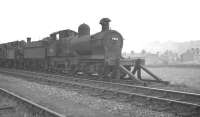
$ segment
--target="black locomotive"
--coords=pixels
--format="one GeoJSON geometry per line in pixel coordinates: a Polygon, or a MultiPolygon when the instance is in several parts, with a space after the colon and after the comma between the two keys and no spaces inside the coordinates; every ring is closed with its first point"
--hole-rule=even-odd
{"type": "Polygon", "coordinates": [[[78,32],[69,29],[65,30],[58,31],[51,34],[49,36],[38,41],[31,41],[30,37],[27,38],[27,42],[23,41],[17,41],[1,44],[0,45],[0,67],[4,67],[21,69],[39,71],[50,72],[54,72],[65,73],[73,75],[78,74],[91,75],[95,75],[108,78],[112,77],[117,79],[127,74],[131,77],[136,79],[134,75],[136,72],[139,80],[141,80],[141,68],[146,70],[143,65],[144,63],[144,59],[136,59],[128,60],[122,58],[121,53],[123,45],[123,39],[122,35],[118,32],[110,29],[109,24],[111,20],[107,18],[100,19],[100,23],[102,26],[102,30],[96,34],[90,35],[90,27],[86,24],[81,24],[78,28],[78,32]],[[134,67],[134,69],[130,69],[134,67]]]}
{"type": "Polygon", "coordinates": [[[100,22],[102,26],[102,30],[96,34],[90,35],[90,27],[86,24],[81,24],[78,28],[78,32],[69,29],[56,32],[50,34],[50,36],[38,41],[32,41],[28,36],[26,44],[24,41],[19,41],[2,44],[0,46],[0,62],[1,66],[8,67],[16,67],[26,69],[35,70],[39,70],[55,72],[61,72],[74,74],[79,73],[89,74],[93,74],[104,76],[116,76],[117,73],[119,73],[119,67],[121,56],[121,52],[123,44],[123,39],[122,35],[118,32],[114,30],[110,30],[109,25],[110,19],[106,18],[102,18],[100,22]]]}

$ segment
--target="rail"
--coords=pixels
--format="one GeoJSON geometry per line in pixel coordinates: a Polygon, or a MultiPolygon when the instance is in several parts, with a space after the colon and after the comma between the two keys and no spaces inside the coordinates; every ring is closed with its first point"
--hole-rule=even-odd
{"type": "MultiPolygon", "coordinates": [[[[16,70],[19,72],[9,71],[4,71],[5,73],[18,74],[19,76],[23,76],[27,78],[31,78],[40,79],[43,81],[62,84],[69,86],[81,87],[80,88],[81,90],[85,88],[87,89],[87,88],[95,90],[99,90],[103,92],[109,92],[112,94],[120,94],[125,95],[133,101],[134,101],[135,98],[139,98],[143,100],[145,101],[143,102],[156,102],[158,106],[162,103],[165,103],[165,107],[170,107],[174,112],[174,110],[179,111],[179,108],[182,107],[186,108],[187,111],[192,111],[187,113],[189,113],[194,112],[200,114],[200,94],[177,91],[176,91],[161,89],[154,88],[142,86],[132,85],[117,83],[108,82],[85,79],[70,77],[63,76],[59,75],[50,74],[33,72],[26,71],[22,71],[16,70]],[[175,106],[178,105],[178,108],[172,106],[175,106]]],[[[180,112],[184,114],[185,111],[180,112]]]]}
{"type": "Polygon", "coordinates": [[[38,104],[32,101],[18,95],[12,92],[2,88],[0,88],[0,92],[4,93],[10,96],[15,98],[16,99],[21,101],[29,105],[31,105],[31,106],[43,111],[43,112],[47,113],[45,115],[49,117],[49,116],[54,117],[65,117],[67,116],[58,113],[52,110],[38,104]]]}

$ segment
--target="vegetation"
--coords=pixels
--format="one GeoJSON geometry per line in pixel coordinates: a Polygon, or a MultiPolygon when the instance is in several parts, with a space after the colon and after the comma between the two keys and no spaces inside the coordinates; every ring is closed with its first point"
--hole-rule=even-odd
{"type": "MultiPolygon", "coordinates": [[[[197,89],[197,90],[200,89],[200,67],[188,67],[190,66],[186,67],[167,67],[161,66],[163,67],[149,67],[150,70],[162,79],[167,81],[171,81],[169,82],[176,85],[180,85],[185,87],[185,86],[197,89]]],[[[145,77],[149,77],[148,75],[143,73],[144,78],[145,77]]]]}

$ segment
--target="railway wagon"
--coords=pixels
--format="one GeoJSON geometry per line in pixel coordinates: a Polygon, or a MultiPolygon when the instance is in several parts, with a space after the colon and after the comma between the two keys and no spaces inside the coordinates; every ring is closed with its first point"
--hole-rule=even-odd
{"type": "Polygon", "coordinates": [[[27,41],[26,46],[25,46],[23,50],[24,50],[24,61],[23,59],[24,64],[24,68],[34,70],[39,70],[44,69],[45,66],[46,56],[47,41],[44,40],[36,41],[31,42],[31,38],[29,37],[28,36],[27,41]]]}
{"type": "Polygon", "coordinates": [[[0,65],[4,67],[11,67],[9,68],[16,67],[14,68],[18,67],[21,67],[21,63],[23,62],[23,47],[25,46],[25,42],[23,41],[15,41],[11,42],[2,44],[0,44],[0,65]]]}

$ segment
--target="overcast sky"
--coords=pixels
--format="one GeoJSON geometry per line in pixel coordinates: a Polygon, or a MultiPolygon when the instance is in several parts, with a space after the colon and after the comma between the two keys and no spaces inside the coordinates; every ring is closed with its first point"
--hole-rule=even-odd
{"type": "Polygon", "coordinates": [[[101,30],[101,26],[99,24],[99,20],[104,17],[108,17],[112,20],[111,25],[111,29],[117,30],[123,35],[124,39],[124,51],[128,51],[132,50],[139,51],[149,42],[157,41],[164,42],[169,40],[181,42],[182,41],[196,40],[200,40],[200,0],[128,0],[61,0],[0,0],[0,32],[1,36],[0,43],[5,42],[17,40],[25,40],[27,36],[32,37],[32,40],[38,40],[49,35],[51,33],[59,30],[66,29],[71,29],[77,31],[78,26],[82,23],[86,23],[90,26],[92,34],[97,32],[101,30]]]}

